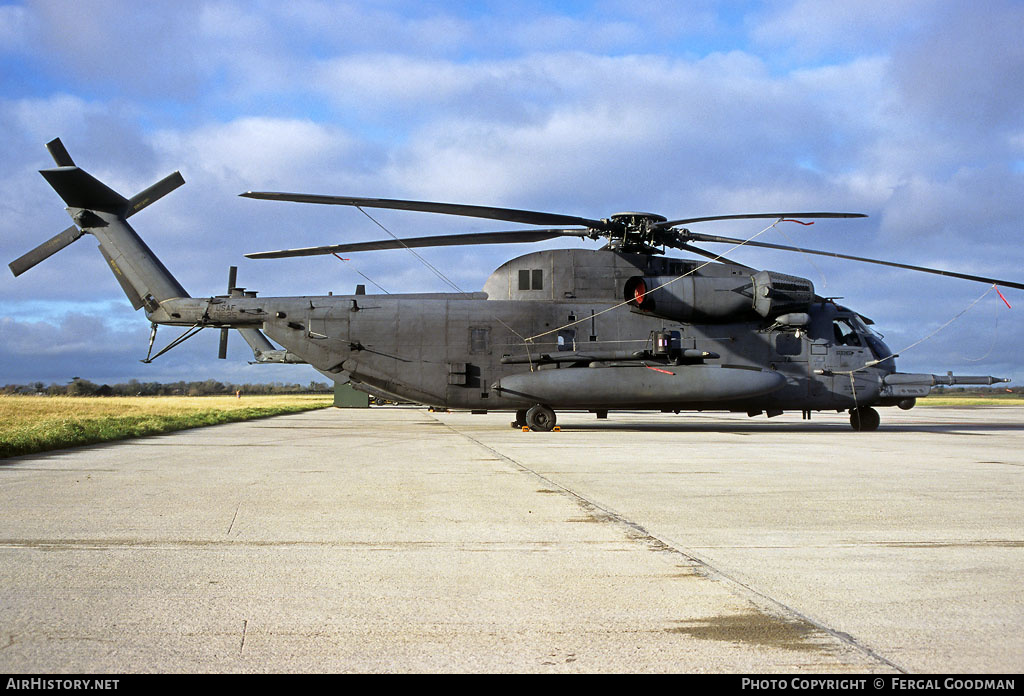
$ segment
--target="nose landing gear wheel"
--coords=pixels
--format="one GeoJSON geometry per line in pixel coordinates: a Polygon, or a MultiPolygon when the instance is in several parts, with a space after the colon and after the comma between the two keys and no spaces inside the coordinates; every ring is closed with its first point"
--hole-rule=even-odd
{"type": "Polygon", "coordinates": [[[875,409],[868,407],[862,407],[850,410],[850,422],[853,429],[857,431],[873,431],[878,429],[880,422],[880,417],[878,413],[875,409]]]}
{"type": "Polygon", "coordinates": [[[556,422],[556,413],[551,409],[542,405],[537,405],[528,410],[525,417],[526,423],[532,431],[547,432],[552,430],[556,422]]]}

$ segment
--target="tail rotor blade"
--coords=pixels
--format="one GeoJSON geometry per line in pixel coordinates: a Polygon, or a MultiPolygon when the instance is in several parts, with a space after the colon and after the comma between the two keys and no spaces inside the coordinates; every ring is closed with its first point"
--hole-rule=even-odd
{"type": "Polygon", "coordinates": [[[71,157],[59,138],[55,139],[47,143],[46,147],[57,166],[75,166],[71,157]]]}
{"type": "Polygon", "coordinates": [[[184,179],[180,173],[176,171],[132,197],[128,202],[128,206],[124,214],[126,218],[131,216],[163,197],[185,183],[184,179]]]}
{"type": "Polygon", "coordinates": [[[227,355],[227,348],[229,333],[229,328],[222,328],[220,334],[220,339],[218,355],[218,359],[226,359],[227,355]]]}
{"type": "Polygon", "coordinates": [[[17,259],[10,263],[9,267],[16,277],[77,240],[84,234],[77,226],[73,225],[17,259]]]}

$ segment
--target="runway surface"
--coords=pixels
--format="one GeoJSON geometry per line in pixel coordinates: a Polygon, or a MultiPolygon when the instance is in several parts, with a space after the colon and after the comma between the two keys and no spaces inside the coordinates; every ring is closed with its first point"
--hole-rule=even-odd
{"type": "Polygon", "coordinates": [[[1020,672],[1024,653],[1024,407],[885,409],[877,433],[855,433],[843,414],[751,419],[722,414],[559,414],[562,432],[526,433],[509,428],[509,414],[429,413],[421,409],[390,407],[365,410],[331,409],[0,461],[0,671],[7,672],[843,672],[1020,672]]]}

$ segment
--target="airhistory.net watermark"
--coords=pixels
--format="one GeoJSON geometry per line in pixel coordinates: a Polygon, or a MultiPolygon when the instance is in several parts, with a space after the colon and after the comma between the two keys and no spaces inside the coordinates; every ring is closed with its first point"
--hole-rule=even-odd
{"type": "Polygon", "coordinates": [[[67,690],[71,691],[94,690],[117,690],[119,679],[68,679],[46,678],[11,678],[7,679],[5,689],[10,690],[67,690]]]}

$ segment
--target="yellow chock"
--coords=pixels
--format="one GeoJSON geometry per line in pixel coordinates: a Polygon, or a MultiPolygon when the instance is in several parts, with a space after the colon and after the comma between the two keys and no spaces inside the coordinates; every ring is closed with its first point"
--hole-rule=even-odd
{"type": "Polygon", "coordinates": [[[530,430],[529,426],[522,426],[522,432],[530,432],[530,430]]]}
{"type": "Polygon", "coordinates": [[[554,426],[552,429],[553,432],[561,432],[560,426],[554,426]]]}

